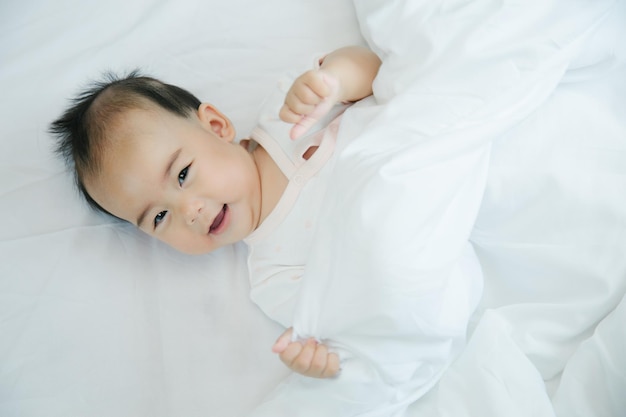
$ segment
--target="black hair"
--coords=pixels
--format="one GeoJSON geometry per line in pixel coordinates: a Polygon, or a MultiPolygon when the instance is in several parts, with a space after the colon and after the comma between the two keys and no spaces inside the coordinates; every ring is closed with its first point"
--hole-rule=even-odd
{"type": "Polygon", "coordinates": [[[99,171],[102,161],[109,131],[120,115],[132,109],[146,109],[148,104],[153,104],[179,117],[187,118],[198,109],[201,103],[193,94],[181,88],[141,74],[136,70],[124,76],[119,76],[112,73],[105,73],[101,80],[93,82],[72,100],[72,105],[56,120],[51,123],[49,131],[56,139],[55,152],[64,159],[67,166],[73,170],[76,185],[80,193],[91,207],[104,213],[111,214],[97,203],[87,192],[84,183],[86,177],[96,175],[99,171]]]}

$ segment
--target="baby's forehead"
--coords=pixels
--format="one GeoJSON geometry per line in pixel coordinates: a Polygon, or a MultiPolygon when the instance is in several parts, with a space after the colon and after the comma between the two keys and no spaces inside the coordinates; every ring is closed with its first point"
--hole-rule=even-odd
{"type": "Polygon", "coordinates": [[[149,142],[162,132],[165,127],[177,126],[184,118],[142,96],[117,96],[109,92],[94,103],[94,115],[100,118],[99,123],[104,140],[102,149],[105,158],[115,157],[120,152],[127,152],[129,146],[149,146],[149,142]]]}
{"type": "Polygon", "coordinates": [[[128,109],[118,115],[117,120],[108,127],[106,133],[108,145],[104,153],[108,153],[105,158],[119,157],[120,153],[134,153],[130,150],[146,150],[154,146],[157,141],[166,141],[178,136],[182,123],[188,123],[184,118],[154,104],[149,103],[145,106],[140,106],[128,109]]]}
{"type": "Polygon", "coordinates": [[[146,130],[155,125],[155,122],[171,116],[165,109],[160,108],[156,105],[148,103],[144,105],[128,108],[120,112],[116,116],[111,122],[107,134],[110,138],[115,139],[122,137],[130,137],[146,130]]]}
{"type": "Polygon", "coordinates": [[[121,156],[128,155],[130,149],[142,144],[150,134],[150,127],[154,125],[159,118],[159,111],[140,108],[132,108],[120,112],[108,120],[107,126],[103,130],[102,146],[99,147],[102,160],[105,164],[112,159],[116,159],[121,156]]]}
{"type": "Polygon", "coordinates": [[[145,105],[147,106],[136,107],[130,108],[121,113],[118,123],[127,125],[140,124],[155,119],[160,119],[166,116],[167,114],[166,110],[161,109],[154,105],[145,105]]]}

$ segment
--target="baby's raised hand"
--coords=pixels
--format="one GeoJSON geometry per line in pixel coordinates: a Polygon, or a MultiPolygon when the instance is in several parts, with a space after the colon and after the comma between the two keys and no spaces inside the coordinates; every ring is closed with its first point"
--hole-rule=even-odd
{"type": "Polygon", "coordinates": [[[358,46],[347,46],[333,51],[320,60],[320,68],[306,72],[296,79],[287,94],[284,105],[280,111],[280,118],[285,122],[295,124],[290,133],[292,139],[298,138],[326,114],[337,102],[355,102],[373,93],[373,83],[381,63],[380,58],[373,52],[366,48],[358,46]]]}
{"type": "Polygon", "coordinates": [[[285,103],[281,109],[279,115],[283,121],[295,124],[290,133],[291,139],[296,139],[306,132],[332,108],[339,101],[339,82],[336,77],[322,69],[307,71],[295,80],[288,92],[285,99],[285,103]]]}
{"type": "Polygon", "coordinates": [[[281,360],[284,363],[292,370],[308,377],[321,378],[328,378],[336,375],[340,369],[339,364],[339,356],[335,353],[329,352],[327,346],[312,339],[305,341],[291,341],[292,329],[290,328],[279,337],[272,348],[273,352],[278,353],[281,360]]]}

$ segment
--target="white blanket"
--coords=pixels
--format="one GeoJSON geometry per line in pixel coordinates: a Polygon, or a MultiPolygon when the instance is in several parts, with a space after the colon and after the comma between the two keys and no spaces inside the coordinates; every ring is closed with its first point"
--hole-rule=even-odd
{"type": "MultiPolygon", "coordinates": [[[[252,416],[292,415],[403,416],[405,407],[429,391],[464,345],[468,323],[482,291],[481,271],[466,248],[484,196],[491,144],[541,107],[551,96],[595,29],[606,17],[612,2],[577,4],[554,1],[518,2],[467,1],[447,2],[445,7],[435,2],[355,1],[361,29],[370,45],[384,61],[375,83],[376,105],[356,107],[346,111],[339,134],[340,148],[311,256],[307,265],[294,319],[294,333],[304,337],[315,337],[335,348],[343,359],[341,376],[331,381],[292,376],[252,416]],[[554,25],[555,18],[564,16],[563,24],[554,25]]],[[[484,339],[503,338],[501,355],[519,355],[519,348],[506,337],[498,318],[485,313],[471,347],[479,355],[493,351],[484,339]]],[[[491,408],[519,411],[520,403],[502,396],[491,408]]],[[[552,408],[546,396],[542,402],[530,404],[534,411],[552,408]]],[[[491,369],[491,375],[510,371],[504,360],[491,369]]],[[[534,367],[525,368],[532,382],[542,382],[534,367]]],[[[513,362],[518,372],[528,360],[522,355],[513,362]]],[[[453,406],[455,416],[465,408],[453,406]]],[[[501,384],[490,392],[506,389],[501,384]]],[[[475,415],[468,408],[463,415],[475,415]]],[[[516,374],[516,381],[527,380],[516,374]]]]}

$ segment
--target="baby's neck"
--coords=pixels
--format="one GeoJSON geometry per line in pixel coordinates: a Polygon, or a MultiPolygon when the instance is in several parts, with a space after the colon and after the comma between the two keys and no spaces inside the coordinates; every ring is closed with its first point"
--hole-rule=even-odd
{"type": "Polygon", "coordinates": [[[288,184],[288,180],[275,162],[268,154],[263,147],[258,145],[250,152],[256,164],[259,175],[261,190],[261,209],[259,221],[259,226],[276,206],[288,184]]]}

